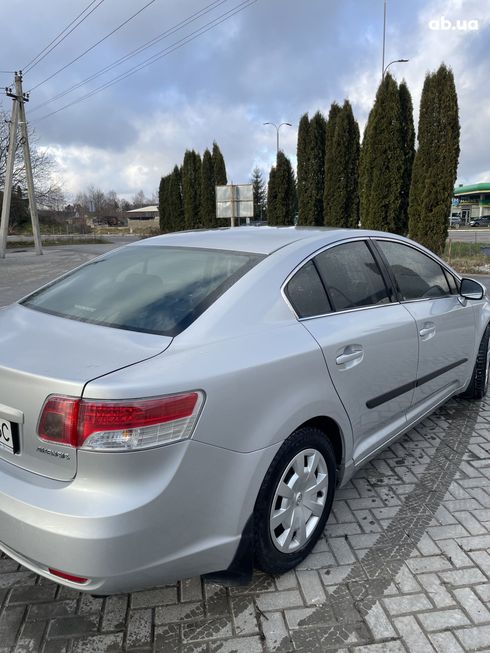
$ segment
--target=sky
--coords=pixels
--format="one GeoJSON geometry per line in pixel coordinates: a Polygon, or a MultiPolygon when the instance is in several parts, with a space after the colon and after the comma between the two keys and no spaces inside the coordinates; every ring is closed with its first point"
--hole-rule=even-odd
{"type": "MultiPolygon", "coordinates": [[[[90,185],[130,198],[142,188],[149,198],[156,192],[161,177],[182,161],[186,148],[202,152],[216,140],[225,156],[229,183],[248,183],[252,168],[259,166],[266,177],[275,157],[276,130],[263,122],[293,123],[280,129],[280,146],[295,164],[297,128],[302,113],[328,112],[331,103],[350,99],[362,133],[380,80],[382,66],[383,0],[133,0],[9,0],[2,5],[2,37],[0,41],[0,71],[25,70],[23,83],[31,98],[25,109],[39,146],[47,149],[57,164],[58,176],[68,201],[90,185]],[[93,12],[38,64],[35,59],[57,35],[86,9],[93,12]],[[91,80],[87,79],[149,42],[154,45],[91,80]],[[93,92],[138,65],[141,70],[98,92],[93,92]],[[138,15],[87,53],[78,57],[141,9],[138,15]],[[75,85],[79,87],[60,98],[47,102],[75,85]]],[[[454,72],[460,107],[461,143],[458,183],[490,181],[490,86],[487,79],[490,60],[490,3],[479,0],[387,0],[386,63],[404,57],[410,62],[393,64],[389,69],[398,81],[405,79],[412,94],[416,120],[425,75],[445,62],[454,72]]],[[[10,113],[11,99],[1,95],[0,107],[10,113]]],[[[0,88],[11,83],[12,75],[0,73],[0,88]]]]}

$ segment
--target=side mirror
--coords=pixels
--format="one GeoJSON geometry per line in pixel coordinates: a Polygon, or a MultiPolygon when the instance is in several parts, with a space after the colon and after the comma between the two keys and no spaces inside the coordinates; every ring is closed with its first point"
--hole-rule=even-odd
{"type": "Polygon", "coordinates": [[[485,289],[483,285],[478,282],[472,279],[468,278],[462,278],[460,286],[460,295],[467,299],[477,300],[481,300],[485,293],[485,289]]]}

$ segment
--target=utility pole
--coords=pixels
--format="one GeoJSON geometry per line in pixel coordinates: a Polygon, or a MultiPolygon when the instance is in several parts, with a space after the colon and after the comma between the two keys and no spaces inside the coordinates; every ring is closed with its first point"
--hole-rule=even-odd
{"type": "Polygon", "coordinates": [[[23,93],[22,84],[22,73],[15,72],[15,94],[11,88],[5,88],[6,95],[12,98],[13,102],[9,134],[9,142],[8,153],[0,227],[0,258],[5,258],[10,212],[14,164],[17,140],[17,127],[20,122],[21,141],[23,152],[28,190],[28,196],[36,255],[42,255],[41,237],[35,197],[26,118],[24,103],[29,101],[28,95],[23,93]]]}

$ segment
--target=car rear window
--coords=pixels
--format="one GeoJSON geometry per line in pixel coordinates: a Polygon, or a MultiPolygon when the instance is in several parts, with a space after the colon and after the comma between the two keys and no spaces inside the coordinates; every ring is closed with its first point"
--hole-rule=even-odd
{"type": "Polygon", "coordinates": [[[129,330],[171,336],[177,335],[188,326],[226,290],[265,256],[259,254],[219,250],[148,245],[137,245],[123,248],[95,260],[27,297],[21,303],[33,309],[79,321],[129,330]]]}

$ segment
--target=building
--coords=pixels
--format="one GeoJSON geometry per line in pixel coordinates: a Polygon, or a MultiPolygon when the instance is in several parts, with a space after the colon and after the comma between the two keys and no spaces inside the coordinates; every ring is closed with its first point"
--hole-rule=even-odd
{"type": "Polygon", "coordinates": [[[152,205],[131,210],[125,212],[125,216],[128,220],[128,225],[131,230],[135,229],[137,231],[150,231],[153,229],[159,229],[159,213],[158,206],[152,205]]]}
{"type": "Polygon", "coordinates": [[[470,220],[485,216],[490,216],[490,181],[481,183],[469,185],[460,185],[454,189],[454,197],[451,215],[460,217],[463,224],[468,224],[470,220]]]}

